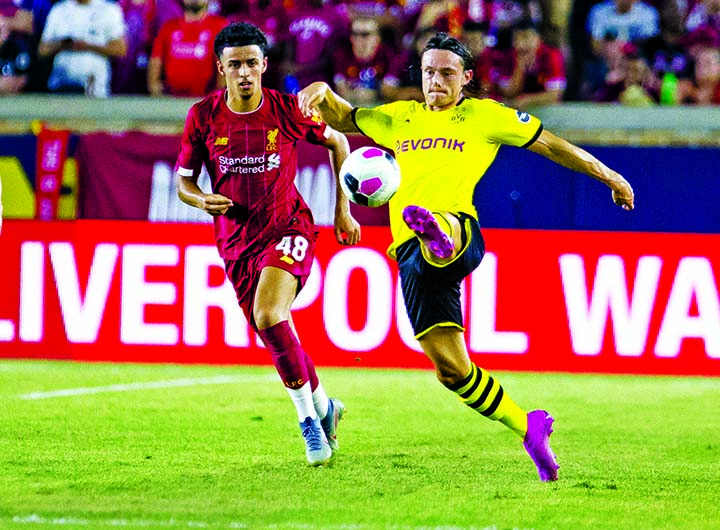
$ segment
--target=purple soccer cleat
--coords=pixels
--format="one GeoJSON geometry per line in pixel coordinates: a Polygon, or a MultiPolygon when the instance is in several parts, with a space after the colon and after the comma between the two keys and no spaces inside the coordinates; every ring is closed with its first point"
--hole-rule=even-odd
{"type": "Polygon", "coordinates": [[[403,212],[403,219],[407,225],[438,259],[446,259],[450,257],[454,250],[454,244],[451,238],[440,229],[434,215],[428,210],[419,206],[410,205],[405,208],[403,212]]]}
{"type": "Polygon", "coordinates": [[[558,478],[558,465],[556,458],[549,445],[549,437],[553,431],[552,426],[554,419],[546,410],[533,410],[527,415],[528,426],[523,445],[535,464],[541,481],[556,481],[558,478]]]}

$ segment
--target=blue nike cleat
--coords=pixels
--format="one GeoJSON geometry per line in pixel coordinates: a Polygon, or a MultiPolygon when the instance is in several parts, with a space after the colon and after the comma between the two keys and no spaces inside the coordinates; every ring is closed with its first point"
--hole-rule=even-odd
{"type": "Polygon", "coordinates": [[[304,421],[299,424],[302,431],[302,435],[305,441],[306,447],[306,455],[308,463],[312,466],[319,466],[327,464],[332,456],[332,452],[320,422],[319,418],[313,419],[307,416],[304,421]]]}

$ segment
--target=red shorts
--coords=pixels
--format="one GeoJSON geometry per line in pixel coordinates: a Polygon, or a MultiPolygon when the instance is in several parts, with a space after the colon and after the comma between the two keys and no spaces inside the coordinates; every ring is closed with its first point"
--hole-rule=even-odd
{"type": "Polygon", "coordinates": [[[266,267],[274,267],[287,271],[299,280],[298,293],[306,282],[311,271],[317,238],[317,233],[313,227],[307,230],[292,227],[281,233],[276,234],[268,245],[259,252],[247,258],[235,260],[225,260],[225,268],[227,277],[233,286],[240,306],[253,329],[257,330],[253,316],[253,309],[255,294],[261,271],[266,267]]]}

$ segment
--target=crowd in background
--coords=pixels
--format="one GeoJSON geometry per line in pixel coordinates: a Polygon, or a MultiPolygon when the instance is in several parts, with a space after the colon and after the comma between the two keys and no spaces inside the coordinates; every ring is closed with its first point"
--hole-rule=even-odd
{"type": "Polygon", "coordinates": [[[468,43],[477,60],[475,74],[482,87],[482,94],[521,108],[571,101],[613,102],[635,106],[663,104],[720,104],[720,0],[576,0],[565,3],[546,0],[385,0],[0,0],[0,95],[25,92],[82,93],[92,97],[107,97],[113,94],[143,94],[153,96],[201,97],[220,86],[212,43],[217,32],[229,22],[248,21],[263,29],[269,40],[268,66],[263,85],[292,93],[314,81],[326,81],[353,104],[370,105],[401,99],[422,99],[418,57],[428,38],[441,30],[468,43]],[[561,4],[567,8],[560,18],[556,11],[561,4]]]}

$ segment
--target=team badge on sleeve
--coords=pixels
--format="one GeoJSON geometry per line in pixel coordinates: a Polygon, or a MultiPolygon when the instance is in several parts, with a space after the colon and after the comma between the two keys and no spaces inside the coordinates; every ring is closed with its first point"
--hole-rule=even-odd
{"type": "Polygon", "coordinates": [[[518,119],[521,123],[528,123],[530,120],[530,116],[528,113],[517,110],[516,112],[518,119]]]}

